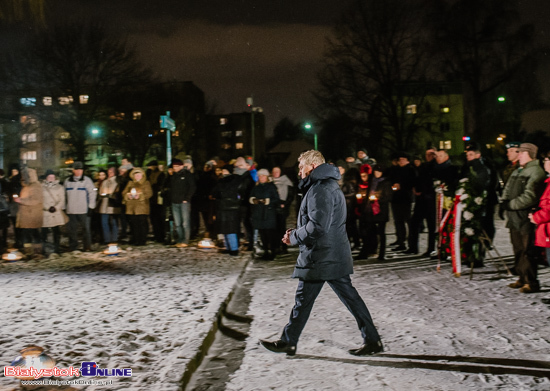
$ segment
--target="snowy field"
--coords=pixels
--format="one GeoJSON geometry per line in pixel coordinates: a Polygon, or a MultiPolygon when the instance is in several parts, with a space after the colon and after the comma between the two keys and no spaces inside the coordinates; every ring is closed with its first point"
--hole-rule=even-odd
{"type": "MultiPolygon", "coordinates": [[[[2,294],[0,313],[0,360],[2,367],[9,364],[25,346],[35,344],[42,347],[58,361],[57,367],[80,366],[81,361],[96,361],[100,368],[131,368],[134,376],[126,380],[114,379],[112,388],[87,386],[87,390],[101,389],[156,390],[177,390],[185,367],[195,355],[206,335],[212,327],[221,304],[226,300],[249,256],[233,257],[191,249],[173,249],[157,245],[123,252],[120,257],[107,257],[100,253],[65,254],[61,258],[29,262],[5,263],[0,266],[0,283],[2,294]]],[[[19,390],[19,381],[1,376],[0,390],[19,390]]]]}
{"type": "MultiPolygon", "coordinates": [[[[353,318],[326,284],[315,305],[294,357],[269,352],[257,344],[259,338],[278,339],[292,307],[297,282],[279,274],[256,280],[249,315],[254,317],[243,363],[227,386],[229,390],[437,390],[550,390],[550,307],[541,303],[540,298],[550,296],[550,268],[540,269],[540,276],[543,292],[532,294],[522,294],[506,285],[515,280],[497,272],[497,268],[489,261],[483,269],[476,269],[472,281],[464,270],[461,278],[453,277],[450,264],[443,264],[440,272],[436,272],[437,261],[402,256],[383,262],[367,261],[356,266],[352,281],[366,302],[385,345],[385,354],[369,357],[354,357],[346,351],[362,344],[361,337],[353,318]]],[[[499,221],[496,243],[502,255],[510,255],[512,251],[503,222],[499,221]]],[[[291,267],[284,274],[290,275],[291,267]]]]}

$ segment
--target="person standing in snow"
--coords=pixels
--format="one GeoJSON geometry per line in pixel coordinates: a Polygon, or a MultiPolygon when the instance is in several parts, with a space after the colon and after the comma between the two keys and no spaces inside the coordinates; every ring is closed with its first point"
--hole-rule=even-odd
{"type": "Polygon", "coordinates": [[[352,355],[370,355],[383,351],[383,346],[366,305],[352,284],[350,276],[353,272],[353,262],[350,245],[346,232],[346,205],[344,196],[338,185],[340,174],[338,168],[325,162],[323,155],[319,151],[311,150],[301,154],[298,160],[301,179],[299,188],[304,194],[300,207],[296,229],[288,229],[282,240],[288,245],[299,245],[300,251],[292,277],[299,279],[294,306],[291,312],[289,321],[285,327],[280,338],[275,341],[259,340],[260,344],[272,352],[294,355],[300,335],[305,326],[311,312],[313,305],[325,282],[327,282],[356,319],[364,341],[363,345],[356,349],[348,350],[352,355]]]}
{"type": "MultiPolygon", "coordinates": [[[[274,167],[272,170],[272,180],[277,189],[280,201],[279,206],[277,209],[277,225],[276,229],[278,237],[282,237],[286,231],[286,223],[289,215],[290,207],[294,197],[294,185],[290,179],[285,175],[281,175],[281,167],[274,167]]],[[[281,253],[285,254],[288,252],[286,243],[281,243],[281,253]]]]}

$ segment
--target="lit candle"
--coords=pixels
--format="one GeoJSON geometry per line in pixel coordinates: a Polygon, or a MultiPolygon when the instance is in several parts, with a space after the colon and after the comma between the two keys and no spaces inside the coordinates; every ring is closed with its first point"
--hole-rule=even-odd
{"type": "Polygon", "coordinates": [[[373,201],[376,200],[376,196],[375,195],[371,195],[369,198],[369,200],[373,201]]]}
{"type": "Polygon", "coordinates": [[[9,253],[7,257],[8,259],[12,260],[16,259],[16,254],[12,253],[9,253]]]}
{"type": "Polygon", "coordinates": [[[362,194],[358,193],[357,192],[356,197],[357,199],[361,199],[362,198],[362,194]]]}

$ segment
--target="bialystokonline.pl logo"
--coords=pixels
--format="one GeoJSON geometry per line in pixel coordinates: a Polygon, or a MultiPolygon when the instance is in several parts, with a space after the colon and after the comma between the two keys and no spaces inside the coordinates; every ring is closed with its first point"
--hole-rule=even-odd
{"type": "Polygon", "coordinates": [[[107,378],[128,377],[132,377],[132,368],[127,368],[101,369],[96,362],[82,362],[81,367],[57,368],[59,367],[47,368],[38,368],[32,367],[26,368],[15,366],[8,366],[4,367],[4,377],[13,377],[22,379],[22,385],[107,385],[112,384],[112,380],[106,380],[88,379],[91,378],[107,378]],[[87,379],[69,380],[58,380],[44,379],[50,377],[83,377],[87,379]]]}

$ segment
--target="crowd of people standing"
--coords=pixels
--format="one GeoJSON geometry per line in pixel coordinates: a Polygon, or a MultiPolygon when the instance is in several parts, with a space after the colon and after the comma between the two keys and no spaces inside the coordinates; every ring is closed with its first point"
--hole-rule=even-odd
{"type": "Polygon", "coordinates": [[[191,159],[174,159],[166,170],[156,161],[148,161],[146,169],[134,166],[125,158],[120,166],[85,174],[83,162],[74,162],[71,175],[62,181],[52,170],[47,170],[40,180],[35,169],[12,167],[9,178],[0,171],[0,228],[3,235],[0,242],[2,253],[8,246],[8,227],[13,226],[15,240],[12,247],[22,250],[28,258],[41,258],[52,253],[77,250],[91,251],[98,246],[124,242],[136,246],[146,245],[151,232],[153,241],[179,248],[188,247],[191,240],[198,237],[202,218],[203,236],[211,239],[231,255],[238,255],[240,247],[245,251],[254,251],[256,242],[263,246],[262,259],[271,260],[278,254],[286,252],[286,246],[280,240],[285,231],[289,208],[294,196],[294,183],[275,166],[271,172],[265,169],[257,170],[252,157],[239,157],[227,164],[214,160],[206,162],[201,171],[195,168],[191,159]],[[61,246],[62,233],[68,236],[68,245],[61,246]]]}

